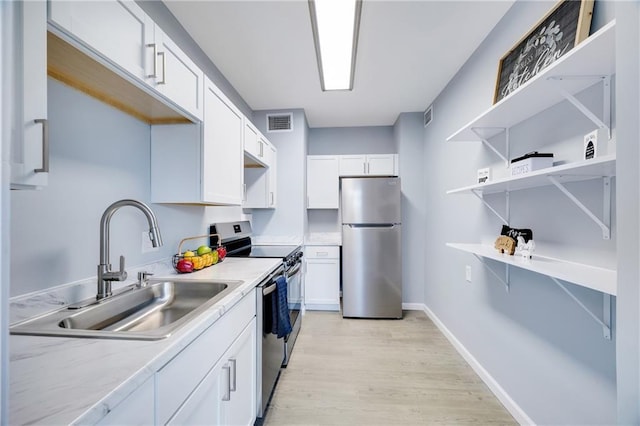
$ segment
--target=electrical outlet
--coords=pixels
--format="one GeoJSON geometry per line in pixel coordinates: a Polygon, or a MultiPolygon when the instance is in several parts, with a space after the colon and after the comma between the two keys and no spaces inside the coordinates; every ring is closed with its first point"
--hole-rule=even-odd
{"type": "Polygon", "coordinates": [[[141,239],[142,243],[141,248],[142,253],[154,252],[159,250],[159,248],[157,247],[153,247],[152,243],[149,237],[149,233],[148,231],[144,231],[143,230],[141,239]]]}
{"type": "Polygon", "coordinates": [[[471,267],[470,265],[466,265],[465,270],[465,278],[467,282],[471,282],[471,267]]]}

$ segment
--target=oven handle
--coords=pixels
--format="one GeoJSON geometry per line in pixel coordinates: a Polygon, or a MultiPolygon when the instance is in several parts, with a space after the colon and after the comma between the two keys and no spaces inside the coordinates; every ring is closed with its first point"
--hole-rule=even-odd
{"type": "Polygon", "coordinates": [[[264,296],[268,295],[275,291],[277,286],[276,283],[273,284],[263,289],[262,293],[263,295],[264,296]]]}
{"type": "Polygon", "coordinates": [[[299,262],[296,267],[291,271],[287,271],[287,276],[290,277],[291,277],[297,274],[300,270],[302,266],[301,262],[300,264],[299,262]]]}

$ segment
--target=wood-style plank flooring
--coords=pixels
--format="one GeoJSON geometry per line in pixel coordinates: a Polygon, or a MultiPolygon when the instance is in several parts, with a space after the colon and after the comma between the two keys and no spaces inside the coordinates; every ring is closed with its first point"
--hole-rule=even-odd
{"type": "Polygon", "coordinates": [[[289,366],[282,371],[265,418],[264,425],[462,425],[466,424],[489,425],[513,425],[517,423],[425,314],[417,311],[405,311],[403,320],[343,319],[339,312],[306,312],[289,366]]]}

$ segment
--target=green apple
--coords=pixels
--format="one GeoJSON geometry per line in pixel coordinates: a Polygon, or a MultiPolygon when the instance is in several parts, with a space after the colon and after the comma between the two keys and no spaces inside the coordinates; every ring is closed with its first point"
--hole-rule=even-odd
{"type": "Polygon", "coordinates": [[[199,247],[198,246],[197,253],[200,257],[201,256],[212,251],[212,250],[209,246],[203,245],[199,247]]]}

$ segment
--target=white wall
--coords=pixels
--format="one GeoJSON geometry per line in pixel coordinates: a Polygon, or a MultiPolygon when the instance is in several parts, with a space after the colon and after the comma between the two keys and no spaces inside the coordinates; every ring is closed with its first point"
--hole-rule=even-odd
{"type": "Polygon", "coordinates": [[[383,154],[396,153],[392,126],[369,126],[367,127],[320,128],[314,128],[310,129],[309,138],[309,155],[337,155],[360,154],[383,154]]]}
{"type": "MultiPolygon", "coordinates": [[[[145,217],[135,209],[126,207],[119,210],[111,220],[111,262],[116,265],[120,254],[126,257],[127,267],[143,264],[169,257],[177,252],[177,245],[183,237],[207,234],[209,222],[240,219],[242,215],[240,207],[208,207],[150,204],[150,126],[50,78],[48,84],[48,105],[50,129],[50,159],[51,171],[48,186],[38,191],[11,191],[11,296],[19,295],[94,276],[99,259],[99,224],[102,213],[109,204],[123,198],[132,198],[148,203],[157,216],[165,245],[156,252],[142,254],[142,233],[148,228],[145,217]]],[[[166,173],[181,173],[178,169],[166,173]]]]}
{"type": "Polygon", "coordinates": [[[279,111],[258,111],[253,113],[253,121],[258,128],[277,149],[277,209],[252,209],[252,225],[254,233],[267,239],[273,237],[290,237],[295,238],[302,242],[305,232],[306,184],[306,169],[307,137],[308,127],[304,111],[300,109],[292,109],[279,111]],[[289,113],[293,113],[293,130],[289,132],[267,132],[266,115],[273,113],[289,113]]]}
{"type": "Polygon", "coordinates": [[[619,196],[618,217],[618,285],[617,348],[617,372],[618,420],[619,424],[640,424],[640,289],[638,285],[640,281],[640,238],[639,223],[640,213],[639,202],[640,174],[638,166],[640,162],[639,142],[640,138],[640,86],[639,82],[640,68],[640,5],[636,2],[616,2],[616,61],[617,69],[618,129],[617,183],[619,192],[625,196],[619,196]]]}
{"type": "MultiPolygon", "coordinates": [[[[471,255],[445,247],[446,242],[493,242],[500,231],[501,221],[471,195],[445,195],[447,190],[473,184],[477,168],[491,166],[494,174],[505,173],[504,163],[480,143],[447,143],[444,139],[492,105],[496,67],[501,56],[549,10],[551,2],[516,2],[506,15],[434,102],[434,119],[424,132],[425,196],[425,304],[497,382],[523,412],[537,424],[616,424],[616,401],[615,324],[613,341],[604,340],[601,327],[547,277],[513,268],[509,292],[471,255]],[[465,268],[468,264],[472,270],[472,283],[465,282],[465,268]]],[[[603,240],[600,229],[553,186],[511,193],[511,226],[532,228],[539,251],[561,255],[566,258],[615,267],[617,237],[615,218],[611,240],[603,240]]],[[[566,102],[511,129],[511,157],[536,149],[556,153],[556,160],[575,161],[580,159],[583,136],[595,127],[566,102]]],[[[583,202],[598,212],[602,209],[602,180],[567,185],[583,202]]],[[[570,290],[596,313],[602,312],[602,294],[569,284],[570,290]]],[[[613,3],[597,3],[595,12],[594,30],[613,17],[613,3]]],[[[602,90],[595,88],[580,95],[585,104],[600,105],[602,90]]],[[[504,194],[486,197],[499,210],[504,209],[504,194]]],[[[497,272],[504,273],[504,265],[490,263],[497,272]]]]}
{"type": "Polygon", "coordinates": [[[429,217],[428,211],[429,202],[424,196],[424,172],[426,164],[423,160],[424,156],[423,125],[423,114],[419,113],[401,113],[393,127],[395,141],[399,158],[402,193],[402,263],[403,285],[403,303],[421,303],[424,299],[424,238],[423,240],[425,222],[429,217]]]}

